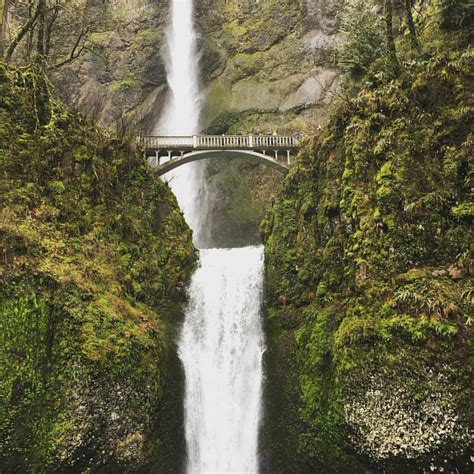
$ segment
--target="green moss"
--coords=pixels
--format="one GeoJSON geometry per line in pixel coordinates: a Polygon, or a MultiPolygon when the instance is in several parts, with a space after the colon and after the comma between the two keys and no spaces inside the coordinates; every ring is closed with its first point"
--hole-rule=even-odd
{"type": "Polygon", "coordinates": [[[399,79],[360,84],[349,103],[338,103],[333,121],[301,153],[277,195],[261,228],[265,241],[269,305],[277,308],[279,295],[285,295],[285,306],[281,306],[277,322],[283,332],[293,337],[294,355],[286,369],[299,373],[299,393],[287,421],[298,434],[298,454],[307,464],[327,472],[362,472],[372,469],[415,472],[440,459],[462,469],[466,442],[456,441],[454,432],[437,447],[431,447],[414,459],[408,459],[400,450],[381,460],[370,451],[371,441],[358,432],[346,410],[370,393],[379,378],[394,390],[401,387],[417,400],[450,399],[458,421],[459,432],[472,425],[466,402],[473,392],[467,382],[472,348],[467,342],[472,318],[472,243],[474,236],[471,221],[472,196],[469,181],[472,170],[470,131],[474,122],[472,111],[458,119],[458,112],[470,95],[472,78],[464,51],[444,51],[435,59],[407,67],[399,79]],[[450,380],[445,385],[432,380],[450,380]]]}
{"type": "Polygon", "coordinates": [[[460,218],[471,218],[471,220],[474,216],[474,204],[470,202],[466,203],[464,203],[455,207],[453,207],[451,211],[453,216],[460,218]]]}
{"type": "Polygon", "coordinates": [[[0,65],[0,114],[4,119],[0,128],[1,176],[0,247],[3,257],[0,262],[0,469],[30,472],[47,472],[52,469],[92,470],[99,465],[121,470],[148,464],[146,445],[156,454],[164,450],[161,436],[155,433],[154,409],[163,402],[164,387],[168,382],[170,341],[174,325],[167,315],[184,300],[184,287],[196,260],[190,232],[169,188],[152,174],[142,156],[126,143],[98,129],[79,116],[71,113],[49,92],[49,83],[39,71],[24,69],[19,71],[0,65]]]}
{"type": "Polygon", "coordinates": [[[133,87],[134,81],[133,77],[129,77],[119,81],[112,82],[110,87],[112,91],[117,92],[117,91],[124,92],[133,87]]]}
{"type": "Polygon", "coordinates": [[[207,96],[205,109],[203,113],[205,118],[208,120],[213,119],[219,115],[222,111],[228,110],[229,106],[228,102],[230,94],[230,84],[224,82],[218,81],[213,84],[212,88],[207,96]]]}

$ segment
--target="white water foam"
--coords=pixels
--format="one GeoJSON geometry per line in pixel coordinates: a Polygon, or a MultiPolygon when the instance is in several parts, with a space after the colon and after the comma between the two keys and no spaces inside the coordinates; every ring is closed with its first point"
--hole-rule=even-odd
{"type": "Polygon", "coordinates": [[[217,472],[258,472],[257,444],[260,415],[262,376],[262,355],[265,348],[260,316],[263,280],[263,246],[231,249],[210,249],[201,251],[201,265],[194,275],[189,290],[190,301],[179,346],[179,352],[185,368],[186,380],[186,393],[185,408],[188,455],[188,473],[217,472]]]}

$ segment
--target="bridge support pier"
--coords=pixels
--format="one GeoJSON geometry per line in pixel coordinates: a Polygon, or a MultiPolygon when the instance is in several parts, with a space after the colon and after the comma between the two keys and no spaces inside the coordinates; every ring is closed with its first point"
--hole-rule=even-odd
{"type": "Polygon", "coordinates": [[[290,165],[291,158],[291,154],[290,150],[287,150],[287,164],[290,165]]]}

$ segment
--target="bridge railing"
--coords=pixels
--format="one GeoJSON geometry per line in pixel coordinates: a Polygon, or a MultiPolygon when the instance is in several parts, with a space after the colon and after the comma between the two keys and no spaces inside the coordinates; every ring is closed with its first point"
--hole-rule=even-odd
{"type": "Polygon", "coordinates": [[[143,136],[137,137],[137,143],[144,148],[158,149],[179,148],[202,148],[206,149],[235,148],[245,149],[266,148],[295,148],[300,145],[300,141],[299,137],[293,136],[269,135],[196,135],[192,136],[143,136]]]}
{"type": "Polygon", "coordinates": [[[251,148],[251,136],[227,135],[212,135],[210,136],[196,136],[196,147],[201,148],[210,148],[219,147],[226,148],[230,147],[245,148],[251,148]]]}
{"type": "Polygon", "coordinates": [[[194,143],[193,136],[141,136],[137,138],[138,144],[146,148],[157,148],[180,147],[193,147],[194,143]]]}

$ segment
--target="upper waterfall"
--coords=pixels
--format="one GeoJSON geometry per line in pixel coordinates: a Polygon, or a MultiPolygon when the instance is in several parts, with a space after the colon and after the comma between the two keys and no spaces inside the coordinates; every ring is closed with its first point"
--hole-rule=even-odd
{"type": "MultiPolygon", "coordinates": [[[[164,52],[167,71],[167,79],[170,93],[157,128],[156,132],[163,135],[193,135],[199,131],[199,120],[202,102],[199,87],[199,59],[193,15],[193,0],[173,0],[171,6],[171,22],[167,34],[167,47],[164,52]]],[[[166,176],[176,196],[187,221],[194,233],[194,241],[197,246],[201,246],[205,232],[204,226],[206,201],[206,190],[202,184],[204,180],[205,163],[192,163],[178,171],[168,173],[166,176]]]]}
{"type": "Polygon", "coordinates": [[[193,18],[193,0],[172,0],[171,21],[167,36],[167,50],[163,53],[166,55],[167,79],[170,90],[170,94],[159,125],[159,131],[165,135],[191,135],[197,132],[199,127],[199,119],[201,108],[201,103],[199,89],[199,59],[196,42],[196,35],[193,18]]]}

